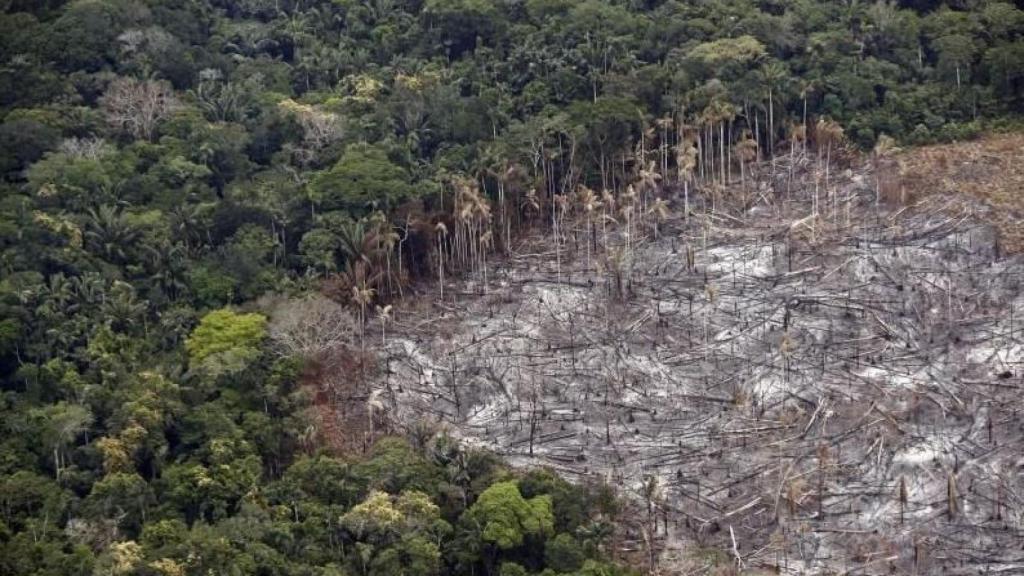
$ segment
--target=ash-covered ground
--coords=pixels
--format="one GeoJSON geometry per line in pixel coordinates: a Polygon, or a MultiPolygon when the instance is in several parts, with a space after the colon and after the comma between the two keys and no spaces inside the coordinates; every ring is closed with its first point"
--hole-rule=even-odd
{"type": "Polygon", "coordinates": [[[719,549],[712,556],[749,570],[777,570],[786,574],[1024,574],[1021,389],[1024,325],[1020,258],[1001,255],[983,208],[962,197],[930,197],[912,206],[877,206],[871,175],[847,172],[831,182],[793,181],[781,165],[772,184],[764,177],[747,208],[709,207],[709,201],[694,192],[689,219],[682,214],[682,199],[669,193],[674,213],[653,232],[653,221],[635,225],[629,238],[617,227],[606,251],[598,238],[588,259],[586,219],[576,218],[557,255],[550,236],[524,245],[489,270],[487,287],[473,277],[445,287],[445,301],[421,306],[398,310],[380,354],[386,369],[374,385],[399,425],[426,419],[442,422],[466,441],[489,447],[520,466],[549,465],[571,480],[602,479],[620,486],[641,504],[632,531],[639,548],[656,541],[655,567],[663,574],[701,573],[698,550],[719,549]]]}

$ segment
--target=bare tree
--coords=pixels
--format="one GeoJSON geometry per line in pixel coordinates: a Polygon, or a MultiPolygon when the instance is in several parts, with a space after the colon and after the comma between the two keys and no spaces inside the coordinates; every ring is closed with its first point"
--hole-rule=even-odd
{"type": "Polygon", "coordinates": [[[63,140],[58,148],[60,152],[74,158],[81,158],[94,160],[103,156],[113,149],[103,139],[96,137],[83,138],[71,137],[63,140]]]}
{"type": "Polygon", "coordinates": [[[290,99],[286,99],[279,104],[279,108],[292,114],[303,129],[304,136],[302,145],[295,149],[300,161],[306,163],[313,161],[323,150],[343,137],[344,131],[342,118],[338,115],[309,105],[302,104],[290,99]]]}
{"type": "Polygon", "coordinates": [[[119,78],[111,83],[101,100],[101,104],[108,122],[115,128],[126,132],[135,138],[150,140],[153,136],[157,125],[172,114],[180,105],[169,83],[164,81],[144,80],[140,81],[133,78],[119,78]]]}
{"type": "Polygon", "coordinates": [[[339,304],[319,295],[293,300],[288,300],[276,308],[271,314],[269,334],[277,349],[282,355],[296,355],[309,359],[316,358],[340,346],[352,343],[356,322],[351,313],[339,304]]]}

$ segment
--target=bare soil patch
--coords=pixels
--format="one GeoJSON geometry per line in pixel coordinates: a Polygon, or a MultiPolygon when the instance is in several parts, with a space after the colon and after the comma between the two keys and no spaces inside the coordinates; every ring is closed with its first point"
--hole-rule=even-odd
{"type": "Polygon", "coordinates": [[[443,303],[429,285],[435,303],[398,309],[380,351],[381,374],[372,383],[398,427],[425,420],[441,423],[469,442],[492,448],[520,466],[548,465],[571,479],[596,478],[614,483],[641,503],[635,522],[624,529],[626,546],[649,551],[661,574],[699,573],[710,565],[793,574],[934,574],[1021,573],[1024,569],[1022,449],[1022,260],[1008,249],[1016,244],[1014,183],[1019,181],[1020,135],[911,152],[900,159],[902,179],[920,179],[905,206],[881,202],[868,163],[823,174],[815,158],[796,155],[759,168],[742,189],[691,193],[691,215],[682,214],[680,194],[665,189],[673,214],[659,225],[636,223],[628,235],[619,226],[586,257],[591,231],[579,218],[558,246],[541,234],[522,244],[483,278],[466,278],[446,288],[443,303]]]}

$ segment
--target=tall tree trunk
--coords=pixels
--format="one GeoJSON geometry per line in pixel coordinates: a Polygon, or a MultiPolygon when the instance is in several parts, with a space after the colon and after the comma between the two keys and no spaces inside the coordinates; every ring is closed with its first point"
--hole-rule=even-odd
{"type": "Polygon", "coordinates": [[[720,156],[719,160],[721,168],[721,178],[723,184],[727,184],[727,175],[726,156],[725,152],[726,148],[725,139],[725,121],[721,121],[719,124],[719,129],[720,135],[719,139],[720,151],[720,156]]]}
{"type": "Polygon", "coordinates": [[[803,100],[803,117],[804,137],[802,143],[802,150],[805,155],[806,153],[807,142],[809,138],[809,129],[807,123],[807,96],[805,93],[803,100]]]}
{"type": "Polygon", "coordinates": [[[698,160],[697,164],[699,167],[699,176],[703,181],[705,170],[705,162],[706,164],[705,153],[703,143],[704,138],[703,135],[703,130],[702,128],[696,139],[698,154],[698,160]]]}
{"type": "Polygon", "coordinates": [[[755,141],[757,145],[755,149],[756,151],[756,160],[759,161],[761,160],[761,137],[759,125],[759,117],[755,105],[753,112],[755,121],[755,125],[754,130],[755,141]]]}
{"type": "Polygon", "coordinates": [[[443,243],[442,236],[439,235],[438,240],[438,269],[440,293],[440,300],[444,302],[444,274],[443,276],[444,260],[443,243]]]}
{"type": "Polygon", "coordinates": [[[728,136],[726,146],[726,155],[727,177],[727,184],[731,184],[731,155],[732,147],[731,143],[733,136],[733,125],[732,127],[733,120],[729,120],[727,132],[728,136]]]}
{"type": "Polygon", "coordinates": [[[689,221],[689,177],[685,177],[683,182],[684,184],[684,221],[687,222],[689,221]]]}

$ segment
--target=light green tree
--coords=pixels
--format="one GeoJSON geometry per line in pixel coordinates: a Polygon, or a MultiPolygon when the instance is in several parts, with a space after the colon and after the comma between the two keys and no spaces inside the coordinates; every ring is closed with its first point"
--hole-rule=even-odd
{"type": "Polygon", "coordinates": [[[199,325],[186,340],[186,346],[192,367],[213,377],[242,371],[260,356],[260,345],[267,333],[267,318],[259,313],[239,314],[230,309],[224,308],[209,313],[202,318],[199,325]]]}
{"type": "Polygon", "coordinates": [[[509,549],[521,546],[527,536],[545,536],[552,533],[554,522],[550,495],[540,495],[528,500],[523,497],[514,481],[493,483],[479,498],[465,514],[468,520],[480,526],[482,539],[502,549],[509,549]]]}

